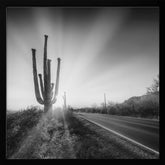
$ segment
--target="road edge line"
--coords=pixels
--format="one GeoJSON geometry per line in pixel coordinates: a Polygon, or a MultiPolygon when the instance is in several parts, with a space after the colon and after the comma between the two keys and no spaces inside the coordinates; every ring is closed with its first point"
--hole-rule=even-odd
{"type": "Polygon", "coordinates": [[[159,155],[159,152],[144,145],[134,140],[123,135],[119,133],[104,126],[95,122],[85,118],[81,116],[79,117],[83,118],[88,121],[101,127],[119,136],[128,140],[129,141],[130,141],[140,146],[153,152],[154,152],[154,153],[159,155]]]}

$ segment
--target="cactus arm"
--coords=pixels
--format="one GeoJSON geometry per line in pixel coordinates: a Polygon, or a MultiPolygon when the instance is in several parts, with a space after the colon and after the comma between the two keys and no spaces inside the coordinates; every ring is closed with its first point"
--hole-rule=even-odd
{"type": "Polygon", "coordinates": [[[48,59],[48,85],[50,89],[48,90],[51,90],[51,61],[52,60],[48,59]]]}
{"type": "Polygon", "coordinates": [[[53,93],[54,83],[51,83],[51,100],[53,97],[53,93]]]}
{"type": "Polygon", "coordinates": [[[55,92],[54,97],[51,103],[54,104],[56,102],[58,93],[59,84],[59,80],[60,68],[60,60],[62,59],[58,58],[57,61],[58,59],[57,72],[56,79],[55,92]]]}
{"type": "Polygon", "coordinates": [[[51,91],[53,91],[54,85],[54,83],[51,83],[51,91]]]}
{"type": "Polygon", "coordinates": [[[33,76],[34,80],[35,94],[37,100],[40,104],[44,104],[44,102],[41,97],[40,95],[38,83],[37,71],[36,60],[35,51],[37,50],[33,49],[32,50],[32,54],[33,68],[33,76]]]}
{"type": "Polygon", "coordinates": [[[41,90],[43,101],[45,97],[44,93],[44,89],[42,77],[42,74],[38,74],[40,82],[40,83],[41,90]]]}
{"type": "Polygon", "coordinates": [[[59,81],[60,67],[60,60],[62,59],[58,58],[57,61],[58,59],[57,72],[56,81],[55,92],[55,96],[59,95],[58,94],[59,85],[59,81]]]}
{"type": "Polygon", "coordinates": [[[54,98],[53,97],[53,91],[51,91],[50,94],[50,99],[54,98]]]}
{"type": "Polygon", "coordinates": [[[52,104],[56,103],[57,99],[57,97],[55,95],[53,99],[51,102],[51,104],[52,104]]]}

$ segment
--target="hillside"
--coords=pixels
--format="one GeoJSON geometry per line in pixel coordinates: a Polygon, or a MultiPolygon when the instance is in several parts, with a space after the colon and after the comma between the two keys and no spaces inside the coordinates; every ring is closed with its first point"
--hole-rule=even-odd
{"type": "Polygon", "coordinates": [[[124,103],[128,103],[128,104],[140,101],[145,100],[149,100],[153,101],[157,103],[159,103],[159,93],[156,94],[152,93],[153,94],[148,94],[140,96],[134,96],[124,101],[124,103]]]}

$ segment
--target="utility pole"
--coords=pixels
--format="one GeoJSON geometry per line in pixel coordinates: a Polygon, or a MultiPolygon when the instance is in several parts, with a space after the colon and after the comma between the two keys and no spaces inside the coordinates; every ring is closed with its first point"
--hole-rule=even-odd
{"type": "Polygon", "coordinates": [[[106,94],[104,92],[104,107],[106,110],[106,94]]]}

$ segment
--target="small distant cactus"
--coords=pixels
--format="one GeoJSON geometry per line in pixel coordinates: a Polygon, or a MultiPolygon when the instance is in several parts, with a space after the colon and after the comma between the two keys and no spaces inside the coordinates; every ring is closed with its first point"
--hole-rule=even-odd
{"type": "Polygon", "coordinates": [[[44,35],[45,38],[44,49],[43,67],[43,71],[44,79],[42,79],[42,74],[38,74],[40,83],[41,95],[40,92],[38,82],[37,73],[36,56],[36,50],[34,49],[32,49],[32,53],[33,71],[34,85],[35,91],[35,95],[38,102],[39,103],[43,105],[44,105],[44,112],[46,112],[52,109],[52,105],[57,101],[58,90],[59,88],[59,84],[60,66],[60,58],[57,58],[58,63],[57,68],[56,83],[55,90],[53,93],[54,83],[51,83],[51,60],[49,59],[47,59],[47,44],[48,36],[46,35],[44,35]],[[54,97],[53,95],[54,93],[54,97]],[[41,96],[42,94],[42,98],[41,96]]]}
{"type": "Polygon", "coordinates": [[[66,92],[64,92],[63,101],[64,99],[64,110],[66,110],[66,92]]]}

